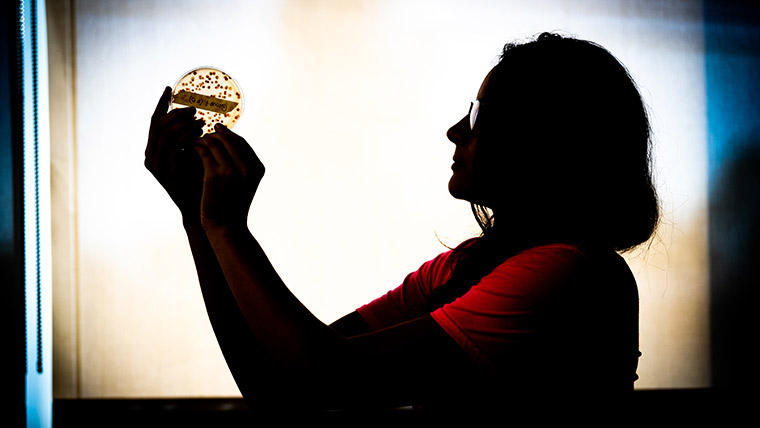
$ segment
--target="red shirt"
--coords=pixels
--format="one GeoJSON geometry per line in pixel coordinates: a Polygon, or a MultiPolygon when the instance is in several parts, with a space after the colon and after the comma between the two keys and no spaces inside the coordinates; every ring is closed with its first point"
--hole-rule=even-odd
{"type": "MultiPolygon", "coordinates": [[[[621,257],[613,252],[590,255],[573,244],[551,244],[528,249],[510,257],[459,298],[429,314],[477,362],[487,367],[506,369],[515,363],[515,355],[530,356],[521,360],[520,364],[537,364],[535,369],[572,382],[571,372],[591,370],[603,378],[609,377],[613,370],[621,382],[632,388],[638,356],[638,293],[631,272],[621,257]]],[[[433,289],[445,283],[451,275],[451,267],[448,261],[453,251],[448,251],[425,263],[416,271],[408,275],[400,286],[357,310],[374,331],[428,314],[424,306],[433,289]]],[[[587,378],[594,374],[584,373],[587,378]]]]}

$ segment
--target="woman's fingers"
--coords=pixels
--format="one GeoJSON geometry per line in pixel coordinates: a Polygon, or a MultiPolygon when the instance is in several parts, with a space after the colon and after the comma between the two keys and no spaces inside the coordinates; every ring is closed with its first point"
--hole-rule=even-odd
{"type": "Polygon", "coordinates": [[[230,130],[221,124],[215,125],[215,134],[221,137],[221,139],[237,170],[245,176],[253,169],[255,171],[260,169],[263,170],[263,165],[251,146],[241,137],[230,130]]]}
{"type": "Polygon", "coordinates": [[[215,171],[218,165],[217,162],[206,145],[198,143],[194,147],[194,149],[199,156],[203,167],[204,176],[208,176],[210,172],[215,171]]]}
{"type": "Polygon", "coordinates": [[[161,164],[164,164],[174,158],[183,146],[188,144],[198,138],[202,133],[202,128],[205,123],[201,120],[193,120],[176,122],[170,126],[161,130],[159,134],[154,140],[151,153],[146,153],[146,167],[151,170],[159,169],[161,164]]]}
{"type": "Polygon", "coordinates": [[[244,139],[221,125],[216,125],[217,132],[209,134],[198,140],[197,144],[200,148],[201,154],[205,154],[210,162],[213,162],[212,166],[218,169],[221,173],[247,176],[252,170],[261,169],[262,165],[255,154],[252,149],[244,139]]]}
{"type": "Polygon", "coordinates": [[[195,114],[195,107],[177,109],[170,111],[151,123],[149,134],[148,143],[146,147],[145,154],[146,158],[151,158],[159,151],[163,151],[162,145],[176,143],[176,140],[172,140],[173,135],[168,135],[167,131],[174,129],[176,125],[184,124],[193,126],[193,118],[195,114]]]}
{"type": "Polygon", "coordinates": [[[222,140],[215,132],[204,136],[195,143],[200,148],[202,157],[205,156],[208,163],[204,162],[204,166],[208,166],[215,170],[219,170],[223,171],[227,169],[231,172],[234,163],[222,140]]]}
{"type": "MultiPolygon", "coordinates": [[[[194,107],[184,108],[176,109],[164,114],[157,119],[154,117],[151,124],[148,143],[145,153],[146,157],[150,157],[160,150],[159,145],[166,144],[167,141],[172,142],[171,137],[174,137],[170,131],[180,124],[193,125],[193,118],[196,111],[194,107]]],[[[156,113],[160,112],[157,108],[156,113]]]]}
{"type": "MultiPolygon", "coordinates": [[[[148,157],[152,155],[157,149],[158,142],[162,129],[166,127],[167,123],[167,110],[168,110],[171,97],[171,89],[167,86],[164,90],[156,106],[153,114],[151,118],[148,141],[145,152],[145,156],[148,157]]],[[[170,118],[175,118],[179,115],[175,113],[170,116],[170,118]]],[[[183,116],[182,113],[179,117],[183,116]]]]}
{"type": "Polygon", "coordinates": [[[196,141],[195,148],[202,162],[204,171],[203,192],[201,207],[201,217],[204,225],[245,224],[252,199],[263,175],[264,169],[245,139],[218,125],[215,132],[206,135],[196,141]]]}
{"type": "Polygon", "coordinates": [[[149,129],[149,136],[145,151],[146,161],[156,150],[158,136],[157,123],[166,113],[169,105],[169,101],[171,94],[171,89],[167,86],[161,96],[156,106],[153,114],[151,118],[151,125],[149,129]]]}
{"type": "Polygon", "coordinates": [[[179,150],[183,143],[190,139],[196,139],[201,136],[204,123],[202,120],[191,120],[187,121],[177,122],[163,129],[158,139],[159,142],[156,148],[155,152],[160,154],[169,151],[179,150]]]}
{"type": "Polygon", "coordinates": [[[155,108],[155,110],[151,118],[151,123],[155,122],[165,115],[168,109],[171,96],[171,88],[167,86],[164,90],[155,108]]]}

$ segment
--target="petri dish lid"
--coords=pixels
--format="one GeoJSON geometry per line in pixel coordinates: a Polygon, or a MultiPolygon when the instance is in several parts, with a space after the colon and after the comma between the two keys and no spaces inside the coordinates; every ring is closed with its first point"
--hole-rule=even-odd
{"type": "Polygon", "coordinates": [[[220,123],[231,129],[239,120],[243,113],[244,101],[243,93],[237,81],[227,73],[216,67],[204,66],[187,71],[175,84],[172,93],[171,109],[194,106],[197,110],[195,118],[204,120],[205,124],[203,130],[204,134],[213,132],[214,124],[220,123]]]}

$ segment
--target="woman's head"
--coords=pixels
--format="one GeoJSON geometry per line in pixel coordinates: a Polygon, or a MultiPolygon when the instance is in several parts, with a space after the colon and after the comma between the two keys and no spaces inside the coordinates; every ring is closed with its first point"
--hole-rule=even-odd
{"type": "Polygon", "coordinates": [[[656,193],[652,183],[650,155],[651,146],[649,121],[640,94],[624,66],[605,49],[591,42],[544,33],[535,40],[524,44],[507,44],[499,61],[485,79],[478,96],[479,108],[474,127],[470,130],[470,118],[465,118],[449,130],[449,139],[457,144],[454,171],[449,187],[452,195],[491,209],[494,215],[483,226],[496,227],[512,235],[525,231],[525,240],[538,242],[558,240],[599,244],[620,250],[629,249],[648,239],[656,226],[659,214],[656,193]]]}

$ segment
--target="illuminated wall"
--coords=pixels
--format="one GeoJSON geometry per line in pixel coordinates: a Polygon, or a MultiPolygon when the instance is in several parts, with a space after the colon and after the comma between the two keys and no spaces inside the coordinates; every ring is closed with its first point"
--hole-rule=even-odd
{"type": "Polygon", "coordinates": [[[702,387],[710,384],[707,219],[707,156],[704,31],[700,1],[500,1],[346,0],[194,1],[49,1],[54,267],[54,397],[230,396],[238,394],[209,325],[177,210],[142,165],[150,114],[164,86],[173,84],[186,69],[209,64],[228,71],[242,84],[247,104],[244,116],[235,129],[253,145],[268,168],[255,202],[249,222],[287,285],[321,319],[328,323],[400,283],[407,273],[444,249],[439,241],[452,245],[477,232],[467,203],[451,199],[447,191],[453,145],[444,138],[448,127],[463,116],[504,42],[530,37],[546,30],[556,30],[598,42],[616,54],[629,68],[651,109],[656,141],[656,169],[665,220],[651,248],[627,256],[637,277],[641,298],[641,350],[638,388],[702,387]]]}

